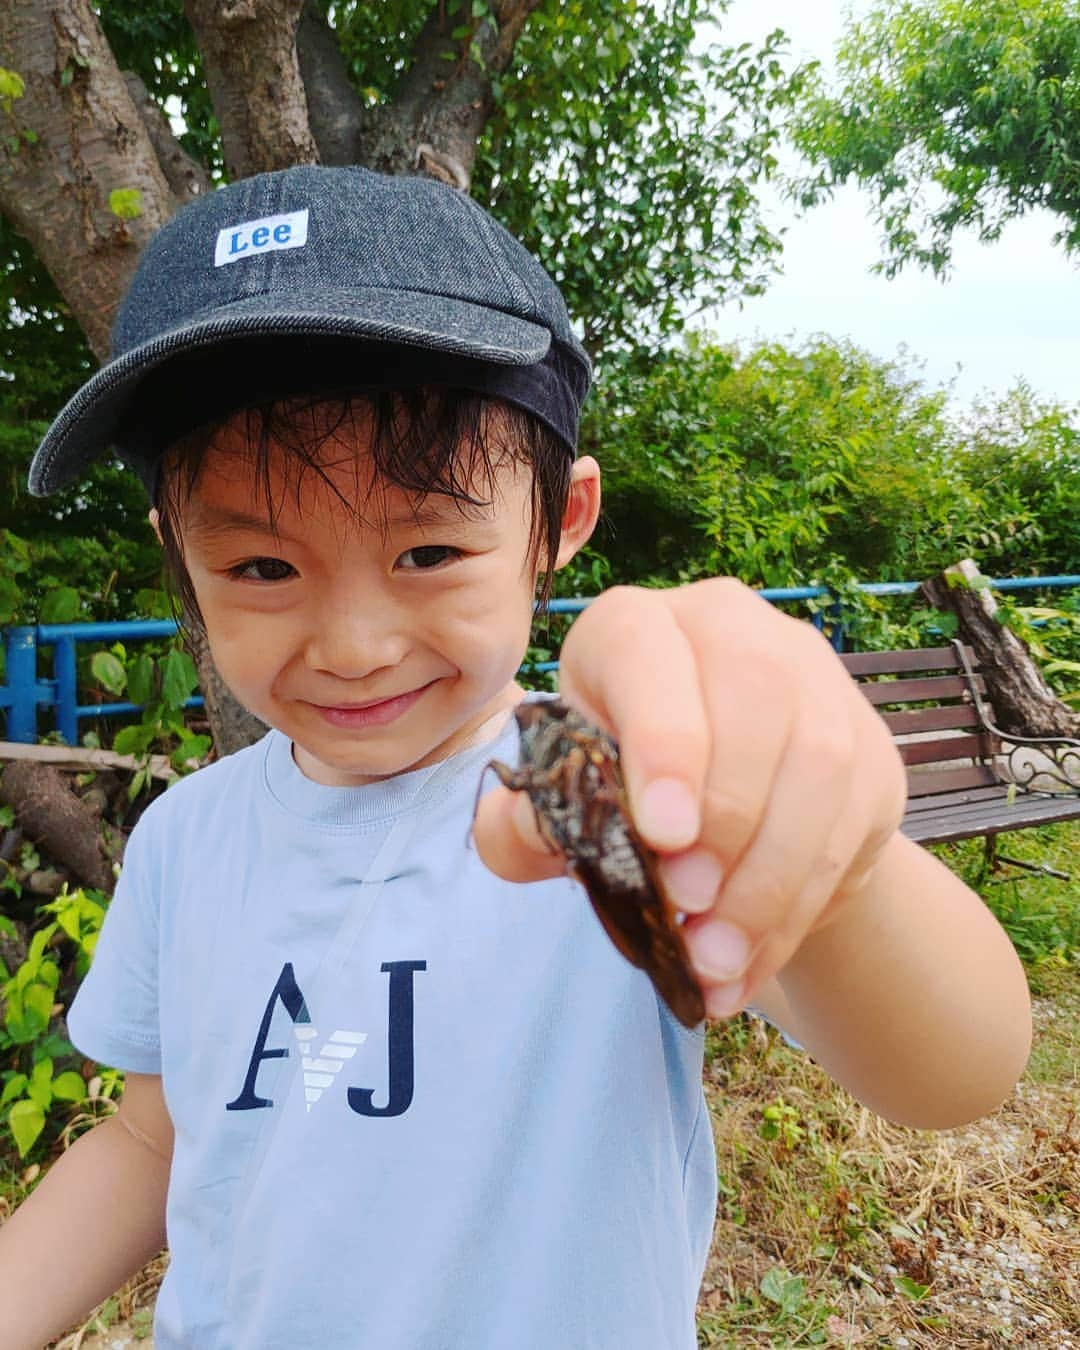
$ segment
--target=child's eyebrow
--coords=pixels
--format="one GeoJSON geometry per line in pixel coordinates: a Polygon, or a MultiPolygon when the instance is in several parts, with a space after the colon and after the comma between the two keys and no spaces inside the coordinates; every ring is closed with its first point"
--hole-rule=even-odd
{"type": "MultiPolygon", "coordinates": [[[[189,533],[210,537],[244,529],[272,535],[286,543],[300,542],[274,526],[263,516],[241,510],[202,506],[188,526],[189,533]]],[[[446,528],[470,522],[476,518],[474,514],[469,515],[433,504],[418,506],[415,510],[402,512],[387,519],[384,524],[390,529],[420,525],[446,528]]]]}
{"type": "Polygon", "coordinates": [[[242,511],[211,507],[201,507],[194,520],[190,521],[187,528],[189,533],[210,536],[227,533],[234,530],[245,529],[273,535],[287,542],[296,542],[287,535],[274,528],[269,520],[262,516],[242,511]]]}

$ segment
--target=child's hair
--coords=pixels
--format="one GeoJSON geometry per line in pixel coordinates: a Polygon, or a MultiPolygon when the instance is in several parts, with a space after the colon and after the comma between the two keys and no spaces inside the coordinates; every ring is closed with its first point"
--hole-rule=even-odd
{"type": "Polygon", "coordinates": [[[377,388],[335,395],[315,394],[267,401],[216,417],[179,436],[162,456],[154,494],[169,581],[190,621],[201,626],[202,618],[185,561],[180,525],[182,508],[197,484],[204,459],[226,429],[240,432],[255,487],[264,500],[272,527],[280,504],[274,501],[269,470],[271,451],[285,452],[290,483],[299,502],[302,480],[314,472],[357,517],[358,522],[378,528],[378,522],[364,519],[366,500],[348,501],[325,470],[342,459],[342,450],[355,456],[355,438],[343,440],[338,433],[363,425],[371,434],[365,442],[374,476],[368,482],[395,486],[414,496],[417,506],[430,494],[446,496],[464,512],[489,504],[500,468],[516,465],[527,467],[532,475],[530,531],[527,564],[543,573],[537,599],[542,604],[549,599],[573,460],[565,445],[539,418],[501,399],[447,385],[395,389],[377,388]]]}

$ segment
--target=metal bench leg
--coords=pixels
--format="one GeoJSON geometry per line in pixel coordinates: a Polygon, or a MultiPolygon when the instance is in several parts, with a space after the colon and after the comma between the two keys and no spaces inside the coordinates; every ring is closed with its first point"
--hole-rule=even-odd
{"type": "Polygon", "coordinates": [[[1067,881],[1071,879],[1071,875],[1053,868],[1046,864],[1034,864],[1002,855],[996,854],[996,864],[1004,864],[1016,867],[1035,873],[1048,876],[1067,881]]]}

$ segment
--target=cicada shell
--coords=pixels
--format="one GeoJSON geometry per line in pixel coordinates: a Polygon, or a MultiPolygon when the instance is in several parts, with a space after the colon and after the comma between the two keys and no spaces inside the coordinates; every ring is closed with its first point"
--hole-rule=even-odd
{"type": "Polygon", "coordinates": [[[655,853],[645,844],[633,826],[614,741],[562,702],[554,700],[520,703],[515,714],[521,734],[521,766],[515,770],[496,760],[489,764],[505,787],[529,794],[542,835],[568,858],[570,874],[581,882],[604,929],[623,956],[646,973],[677,1019],[688,1027],[697,1026],[705,1016],[703,995],[692,968],[677,916],[658,878],[655,853]]]}

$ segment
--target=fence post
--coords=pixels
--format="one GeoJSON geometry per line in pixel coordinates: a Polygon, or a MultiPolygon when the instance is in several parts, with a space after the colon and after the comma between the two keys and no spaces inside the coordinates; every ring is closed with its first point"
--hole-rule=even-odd
{"type": "Polygon", "coordinates": [[[845,649],[844,608],[841,602],[835,602],[829,607],[830,633],[830,641],[833,648],[837,653],[843,653],[845,649]]]}
{"type": "Polygon", "coordinates": [[[70,745],[78,745],[77,691],[76,686],[76,645],[74,636],[56,638],[54,649],[54,673],[56,684],[56,725],[64,740],[70,745]]]}
{"type": "Polygon", "coordinates": [[[34,744],[37,739],[36,711],[37,707],[37,662],[36,629],[30,626],[14,626],[6,629],[4,634],[7,687],[7,737],[10,741],[34,744]]]}

